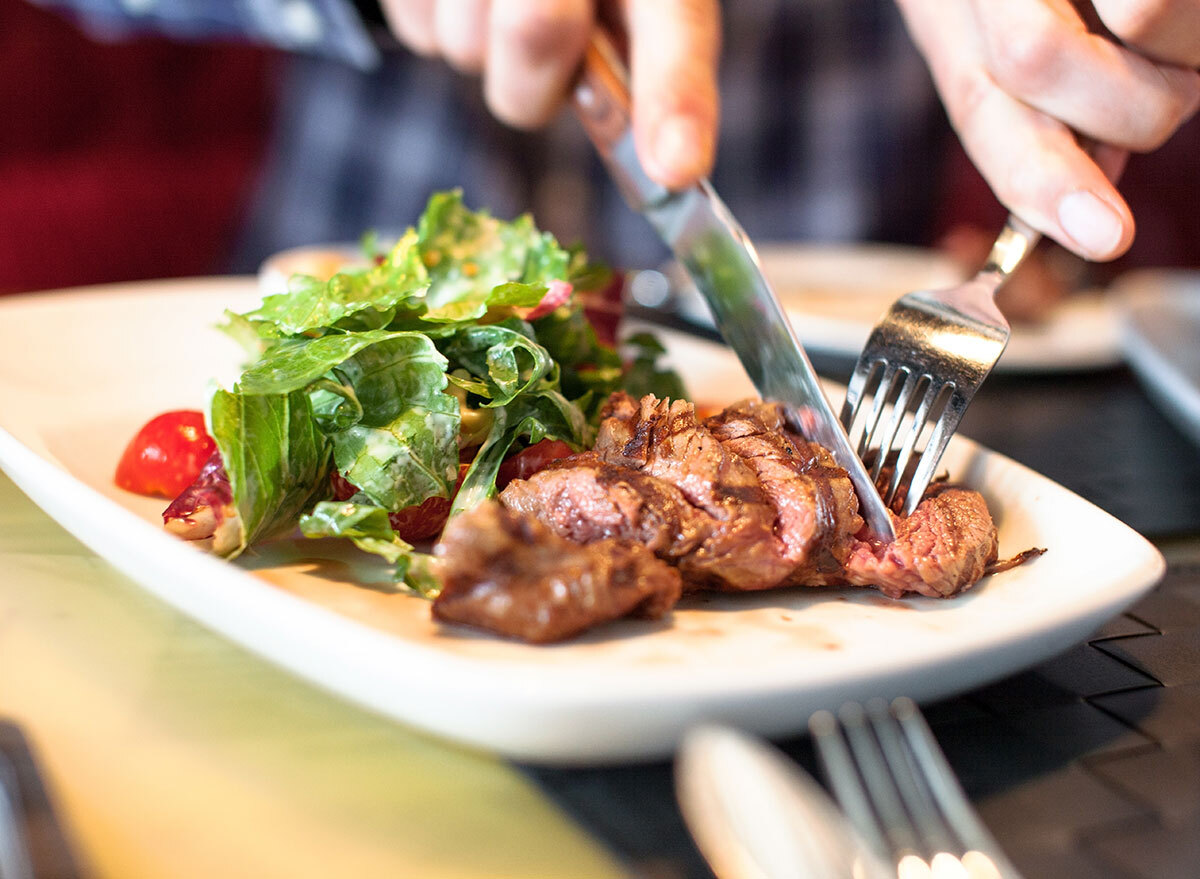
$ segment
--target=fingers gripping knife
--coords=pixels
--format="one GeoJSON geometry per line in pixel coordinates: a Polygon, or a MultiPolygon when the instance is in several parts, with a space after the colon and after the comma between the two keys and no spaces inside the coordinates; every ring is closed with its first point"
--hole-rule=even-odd
{"type": "Polygon", "coordinates": [[[724,339],[736,353],[762,398],[782,403],[805,436],[828,449],[839,466],[846,470],[855,488],[866,524],[876,538],[889,543],[894,537],[891,516],[822,391],[814,371],[762,270],[751,242],[706,179],[685,190],[671,191],[649,179],[636,154],[631,124],[629,85],[622,61],[608,39],[601,32],[593,35],[573,97],[573,107],[629,205],[644,216],[667,244],[705,298],[724,339]]]}

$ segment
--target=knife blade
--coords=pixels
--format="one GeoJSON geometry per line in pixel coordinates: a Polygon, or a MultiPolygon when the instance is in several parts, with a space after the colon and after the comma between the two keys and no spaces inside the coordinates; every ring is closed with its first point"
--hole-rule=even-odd
{"type": "Polygon", "coordinates": [[[726,343],[733,349],[762,398],[782,403],[801,434],[827,448],[838,465],[847,471],[860,501],[860,511],[876,539],[889,542],[895,538],[891,517],[821,388],[815,372],[762,269],[751,241],[707,180],[674,192],[648,178],[636,153],[631,122],[628,76],[621,58],[604,32],[594,32],[571,101],[577,115],[631,209],[643,215],[672,251],[703,296],[726,343]]]}

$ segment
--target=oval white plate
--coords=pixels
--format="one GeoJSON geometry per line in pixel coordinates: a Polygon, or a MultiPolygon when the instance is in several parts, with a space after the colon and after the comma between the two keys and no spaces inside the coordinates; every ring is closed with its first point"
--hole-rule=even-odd
{"type": "MultiPolygon", "coordinates": [[[[623,621],[568,644],[536,648],[433,624],[425,600],[368,587],[387,577],[379,564],[331,541],[281,540],[233,564],[201,554],[160,530],[162,502],[128,495],[111,484],[113,468],[125,443],[145,420],[166,409],[202,405],[211,376],[234,376],[240,351],[213,327],[226,307],[242,311],[258,302],[255,279],[212,279],[129,284],[0,300],[0,465],[27,494],[85,543],[145,588],[230,638],[323,687],[389,716],[453,739],[527,760],[579,764],[662,757],[672,752],[684,731],[699,721],[724,721],[767,736],[798,733],[814,710],[850,699],[907,694],[922,701],[947,696],[1038,662],[1076,643],[1151,587],[1165,568],[1155,547],[1107,514],[1036,473],[960,438],[944,459],[953,476],[984,492],[998,521],[1003,555],[1036,545],[1049,548],[1040,560],[983,581],[959,599],[890,601],[869,590],[796,589],[747,595],[691,597],[664,622],[623,621]]],[[[688,382],[710,402],[730,401],[750,391],[744,375],[727,350],[686,337],[664,336],[688,382]]]]}

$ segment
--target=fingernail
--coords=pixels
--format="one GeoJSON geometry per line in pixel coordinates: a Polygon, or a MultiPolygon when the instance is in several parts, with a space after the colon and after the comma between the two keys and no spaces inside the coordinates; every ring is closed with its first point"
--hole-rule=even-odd
{"type": "Polygon", "coordinates": [[[704,136],[695,120],[687,116],[674,116],[666,118],[659,126],[654,143],[654,159],[661,174],[671,180],[697,177],[703,174],[705,161],[704,136]]]}
{"type": "Polygon", "coordinates": [[[1110,256],[1118,247],[1124,234],[1121,218],[1107,203],[1090,192],[1082,190],[1066,194],[1058,204],[1058,218],[1067,235],[1089,253],[1102,257],[1110,256]]]}

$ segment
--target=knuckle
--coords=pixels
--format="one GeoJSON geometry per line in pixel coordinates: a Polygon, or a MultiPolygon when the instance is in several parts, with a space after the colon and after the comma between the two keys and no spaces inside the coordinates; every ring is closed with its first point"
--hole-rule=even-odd
{"type": "Polygon", "coordinates": [[[1152,151],[1163,145],[1196,111],[1200,97],[1200,76],[1192,71],[1171,71],[1171,81],[1167,91],[1156,110],[1143,112],[1135,125],[1129,126],[1132,133],[1129,148],[1138,151],[1152,151]]]}
{"type": "Polygon", "coordinates": [[[946,102],[947,110],[955,127],[961,131],[973,129],[981,109],[987,97],[994,88],[985,76],[962,76],[947,87],[946,102]]]}
{"type": "Polygon", "coordinates": [[[1036,26],[1005,34],[1003,39],[992,40],[988,47],[989,73],[1004,90],[1018,97],[1025,97],[1038,94],[1058,78],[1062,51],[1061,40],[1058,32],[1050,26],[1036,26]]]}
{"type": "Polygon", "coordinates": [[[500,39],[507,41],[520,52],[536,59],[552,57],[562,52],[564,47],[577,44],[590,24],[590,8],[587,3],[579,0],[526,0],[523,3],[498,4],[494,26],[500,39]]]}
{"type": "Polygon", "coordinates": [[[451,64],[458,69],[468,73],[477,73],[482,70],[485,57],[485,52],[483,46],[473,43],[441,40],[442,53],[451,64]]]}
{"type": "Polygon", "coordinates": [[[1122,2],[1105,4],[1101,16],[1105,26],[1115,35],[1124,41],[1135,45],[1153,38],[1161,32],[1171,7],[1171,0],[1125,0],[1122,2]]]}

